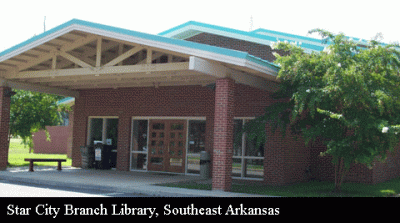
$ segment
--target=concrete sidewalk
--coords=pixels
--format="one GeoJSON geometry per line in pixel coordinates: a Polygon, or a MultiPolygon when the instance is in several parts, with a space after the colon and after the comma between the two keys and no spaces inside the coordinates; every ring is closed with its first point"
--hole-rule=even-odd
{"type": "Polygon", "coordinates": [[[117,192],[134,193],[152,196],[167,197],[273,197],[268,196],[218,191],[187,189],[159,186],[159,184],[168,183],[174,183],[188,181],[195,181],[199,183],[206,181],[197,176],[179,175],[175,174],[161,173],[137,172],[124,171],[84,169],[69,167],[63,167],[63,171],[57,171],[55,167],[34,166],[34,172],[29,172],[27,167],[8,168],[6,171],[0,171],[0,179],[16,181],[22,182],[55,186],[60,185],[77,188],[113,190],[117,192]]]}

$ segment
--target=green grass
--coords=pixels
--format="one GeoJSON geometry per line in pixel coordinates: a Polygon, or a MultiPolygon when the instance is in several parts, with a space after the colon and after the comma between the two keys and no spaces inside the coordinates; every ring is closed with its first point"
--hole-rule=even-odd
{"type": "MultiPolygon", "coordinates": [[[[301,183],[285,186],[270,186],[264,185],[260,182],[248,181],[246,182],[234,180],[232,186],[232,192],[254,194],[289,197],[382,197],[395,196],[400,194],[400,177],[392,180],[374,185],[368,185],[360,183],[342,183],[342,193],[333,193],[334,183],[330,182],[322,182],[312,181],[314,182],[301,183]]],[[[162,184],[161,186],[175,187],[192,189],[209,190],[213,189],[211,183],[187,182],[183,183],[162,184]]]]}
{"type": "MultiPolygon", "coordinates": [[[[62,166],[71,166],[72,159],[68,158],[67,157],[67,155],[61,154],[41,154],[29,153],[29,148],[24,146],[25,145],[21,144],[21,140],[19,139],[11,139],[9,149],[9,158],[8,156],[9,167],[13,167],[28,166],[29,162],[24,161],[25,158],[48,158],[67,159],[67,161],[62,163],[62,166]]],[[[56,166],[59,164],[56,162],[38,162],[34,165],[41,166],[56,166]]]]}

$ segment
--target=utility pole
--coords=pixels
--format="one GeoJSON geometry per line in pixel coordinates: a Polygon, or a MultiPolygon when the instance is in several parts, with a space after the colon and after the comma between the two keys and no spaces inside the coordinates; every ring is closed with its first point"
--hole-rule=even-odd
{"type": "Polygon", "coordinates": [[[249,31],[252,31],[253,29],[253,18],[251,15],[250,20],[250,27],[249,31]]]}
{"type": "Polygon", "coordinates": [[[44,16],[44,25],[43,23],[44,27],[44,33],[46,30],[45,20],[46,22],[46,16],[44,16]]]}

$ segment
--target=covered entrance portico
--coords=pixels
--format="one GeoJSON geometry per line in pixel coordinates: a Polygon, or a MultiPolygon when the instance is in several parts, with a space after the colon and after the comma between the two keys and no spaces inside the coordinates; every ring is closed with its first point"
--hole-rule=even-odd
{"type": "Polygon", "coordinates": [[[203,149],[212,155],[212,167],[213,189],[229,191],[231,186],[233,153],[234,117],[253,117],[261,114],[269,99],[264,96],[275,90],[274,77],[278,69],[268,62],[238,51],[140,33],[79,20],[72,20],[33,38],[0,54],[0,169],[6,168],[8,150],[7,139],[10,100],[8,94],[11,88],[21,89],[75,97],[72,152],[73,166],[81,166],[80,147],[99,141],[116,146],[116,169],[126,171],[146,165],[146,171],[159,171],[188,173],[188,159],[195,157],[199,149],[191,149],[196,141],[191,139],[190,120],[205,120],[205,136],[203,149]],[[138,131],[145,125],[142,120],[147,120],[146,146],[143,140],[143,132],[138,131]],[[144,119],[136,117],[149,117],[144,119]]]}

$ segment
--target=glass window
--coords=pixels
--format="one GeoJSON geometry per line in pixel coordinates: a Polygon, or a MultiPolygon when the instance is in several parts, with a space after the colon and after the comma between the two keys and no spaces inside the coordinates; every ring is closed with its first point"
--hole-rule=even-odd
{"type": "Polygon", "coordinates": [[[200,154],[200,152],[205,150],[205,139],[206,121],[204,120],[190,120],[189,123],[188,149],[188,153],[195,154],[200,154]]]}
{"type": "Polygon", "coordinates": [[[264,159],[264,145],[256,147],[256,139],[252,140],[248,140],[245,133],[240,134],[243,128],[245,121],[250,119],[234,119],[234,150],[232,166],[232,177],[249,178],[263,178],[264,172],[264,167],[263,163],[264,159]]]}
{"type": "Polygon", "coordinates": [[[188,155],[187,158],[187,173],[198,174],[200,174],[200,156],[196,156],[188,155]]]}
{"type": "Polygon", "coordinates": [[[164,130],[165,126],[163,123],[154,123],[153,125],[153,129],[156,130],[164,130]]]}
{"type": "Polygon", "coordinates": [[[263,178],[264,172],[264,170],[263,159],[244,159],[245,171],[245,177],[254,178],[263,178]]]}
{"type": "Polygon", "coordinates": [[[242,175],[242,159],[240,158],[233,158],[232,169],[232,176],[235,177],[241,177],[242,175]]]}
{"type": "Polygon", "coordinates": [[[90,134],[90,145],[94,145],[94,141],[103,141],[102,137],[103,123],[103,118],[93,118],[91,119],[90,134]]]}
{"type": "MultiPolygon", "coordinates": [[[[200,153],[201,151],[205,151],[205,143],[206,125],[206,121],[204,120],[189,120],[188,125],[188,143],[187,166],[187,173],[198,174],[200,174],[200,153]]],[[[183,142],[179,141],[179,146],[182,147],[183,142]]],[[[178,138],[184,138],[182,137],[179,134],[178,138]]]]}
{"type": "Polygon", "coordinates": [[[118,133],[118,119],[107,119],[107,128],[106,132],[107,134],[106,139],[107,137],[107,143],[112,146],[113,149],[117,149],[118,133]]]}
{"type": "Polygon", "coordinates": [[[242,134],[240,134],[243,128],[243,120],[239,119],[235,119],[237,120],[234,120],[234,147],[233,156],[242,156],[242,134]]]}
{"type": "Polygon", "coordinates": [[[147,154],[133,153],[131,155],[131,169],[138,170],[147,170],[147,154]]]}
{"type": "Polygon", "coordinates": [[[252,140],[246,140],[245,156],[262,157],[264,157],[264,147],[265,146],[261,145],[257,147],[256,144],[256,139],[252,140]]]}
{"type": "MultiPolygon", "coordinates": [[[[148,120],[134,120],[133,123],[133,130],[132,147],[132,151],[135,152],[147,152],[147,138],[148,130],[148,120]]],[[[155,145],[155,140],[154,143],[155,145]]]]}

